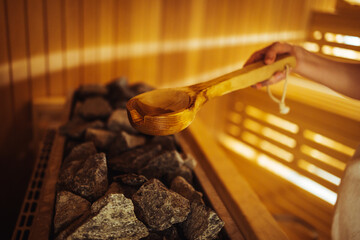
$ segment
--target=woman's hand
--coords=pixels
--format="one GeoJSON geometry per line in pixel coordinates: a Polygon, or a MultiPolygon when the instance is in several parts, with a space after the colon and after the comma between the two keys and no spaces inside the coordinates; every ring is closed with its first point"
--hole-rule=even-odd
{"type": "MultiPolygon", "coordinates": [[[[299,60],[297,54],[297,52],[296,47],[291,45],[287,43],[276,42],[252,54],[250,58],[248,59],[244,65],[245,66],[260,61],[264,61],[265,64],[271,64],[275,61],[277,56],[283,54],[289,54],[294,56],[297,60],[298,63],[299,60]]],[[[258,89],[262,88],[261,87],[273,84],[285,78],[285,71],[281,71],[283,72],[276,72],[271,78],[266,80],[262,82],[260,82],[253,86],[254,87],[258,89]]],[[[295,71],[296,71],[296,67],[290,70],[295,71]]]]}

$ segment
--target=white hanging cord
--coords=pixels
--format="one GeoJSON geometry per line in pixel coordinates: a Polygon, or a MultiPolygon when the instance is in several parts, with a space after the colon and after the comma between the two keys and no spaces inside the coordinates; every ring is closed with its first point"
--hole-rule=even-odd
{"type": "Polygon", "coordinates": [[[289,65],[285,65],[285,80],[281,100],[278,99],[272,95],[271,91],[269,86],[267,86],[267,90],[268,94],[273,101],[279,104],[279,110],[281,114],[285,114],[284,115],[289,113],[290,109],[289,107],[285,105],[285,100],[287,88],[288,78],[289,71],[290,69],[289,65]]]}

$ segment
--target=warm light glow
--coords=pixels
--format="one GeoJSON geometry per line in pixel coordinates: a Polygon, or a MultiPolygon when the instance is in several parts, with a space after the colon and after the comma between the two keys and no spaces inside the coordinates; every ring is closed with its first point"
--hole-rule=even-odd
{"type": "Polygon", "coordinates": [[[342,48],[337,47],[333,47],[333,49],[332,51],[334,56],[346,58],[356,60],[360,60],[360,52],[353,50],[342,48]]]}
{"type": "Polygon", "coordinates": [[[355,149],[349,147],[341,143],[329,138],[322,135],[309,130],[305,130],[303,133],[304,137],[315,142],[327,147],[328,147],[337,151],[345,154],[349,156],[351,156],[354,154],[355,150],[355,149]]]}
{"type": "Polygon", "coordinates": [[[356,60],[360,60],[360,52],[358,51],[342,48],[337,47],[333,47],[326,45],[325,44],[322,48],[322,51],[324,54],[331,55],[344,58],[356,60]]]}
{"type": "Polygon", "coordinates": [[[352,5],[360,5],[360,0],[343,0],[345,1],[352,5]]]}
{"type": "Polygon", "coordinates": [[[240,114],[236,112],[230,112],[228,116],[228,119],[232,122],[236,124],[240,124],[242,119],[242,118],[241,114],[240,114]]]}
{"type": "Polygon", "coordinates": [[[304,44],[303,42],[303,47],[309,51],[314,52],[318,52],[319,50],[319,45],[317,43],[309,42],[305,42],[304,44]]]}
{"type": "Polygon", "coordinates": [[[232,137],[225,134],[220,134],[219,139],[223,146],[232,151],[238,154],[246,159],[251,161],[255,161],[260,166],[303,189],[316,196],[333,205],[336,203],[337,194],[312,180],[302,175],[281,163],[275,160],[264,154],[260,153],[253,148],[246,144],[232,137]]]}
{"type": "Polygon", "coordinates": [[[299,129],[298,125],[283,119],[271,114],[265,112],[259,109],[252,106],[248,105],[245,110],[248,115],[253,117],[259,120],[264,121],[272,125],[285,130],[292,133],[296,133],[300,130],[299,129]]]}
{"type": "Polygon", "coordinates": [[[246,119],[245,121],[244,119],[244,127],[252,131],[262,135],[280,143],[284,145],[292,148],[296,146],[296,141],[293,139],[268,127],[266,127],[250,119],[246,119]]]}
{"type": "Polygon", "coordinates": [[[289,137],[274,130],[266,127],[262,129],[262,134],[267,137],[270,138],[274,139],[273,140],[278,142],[282,144],[291,148],[294,148],[296,145],[296,141],[292,138],[289,137]]]}
{"type": "Polygon", "coordinates": [[[239,136],[239,135],[241,131],[241,129],[237,126],[232,124],[228,124],[227,129],[227,130],[231,135],[235,136],[239,136]]]}
{"type": "MultiPolygon", "coordinates": [[[[181,39],[172,41],[142,42],[136,42],[129,44],[109,45],[105,45],[98,47],[92,47],[81,49],[72,49],[67,51],[49,52],[48,58],[52,60],[48,70],[44,67],[46,59],[44,55],[34,55],[29,59],[25,58],[12,61],[12,68],[17,70],[18,66],[25,70],[28,62],[30,62],[32,67],[31,69],[33,78],[46,74],[46,71],[54,72],[61,71],[64,67],[68,69],[78,67],[81,65],[88,65],[117,60],[148,56],[159,54],[164,54],[205,49],[220,48],[230,46],[241,46],[251,44],[256,44],[267,43],[275,41],[287,41],[306,38],[303,31],[284,31],[282,32],[277,32],[253,34],[245,34],[222,37],[181,39]],[[80,56],[84,56],[84,61],[80,62],[80,56]],[[63,59],[64,55],[66,60],[66,67],[63,59]]],[[[222,70],[221,74],[235,70],[242,67],[243,62],[239,62],[222,70]]],[[[14,81],[26,80],[28,76],[26,72],[22,71],[13,76],[14,81]]],[[[0,65],[0,76],[4,76],[8,75],[8,63],[0,65]]],[[[192,82],[197,82],[212,79],[205,75],[203,79],[191,79],[192,82]]],[[[217,71],[214,75],[220,75],[217,71]]],[[[2,85],[0,77],[0,85],[2,85]]]]}
{"type": "Polygon", "coordinates": [[[335,42],[335,34],[333,33],[326,32],[324,36],[326,41],[331,42],[335,42]]]}
{"type": "Polygon", "coordinates": [[[261,149],[274,155],[290,163],[293,159],[293,155],[287,151],[267,141],[262,139],[251,133],[246,131],[245,130],[242,134],[242,139],[246,142],[261,149]]]}
{"type": "Polygon", "coordinates": [[[327,55],[332,55],[332,47],[328,46],[329,45],[326,45],[322,46],[322,52],[327,55]]]}
{"type": "Polygon", "coordinates": [[[352,36],[340,34],[331,33],[327,32],[326,34],[325,32],[325,40],[329,42],[335,42],[341,44],[349,45],[354,46],[360,46],[360,37],[354,36],[352,36]]]}
{"type": "Polygon", "coordinates": [[[321,32],[316,30],[316,31],[313,32],[313,35],[314,39],[319,40],[323,39],[322,38],[322,33],[321,32]]]}
{"type": "Polygon", "coordinates": [[[338,177],[316,166],[304,160],[300,159],[298,162],[298,166],[303,169],[321,178],[334,184],[338,186],[340,183],[341,179],[338,177]]]}
{"type": "Polygon", "coordinates": [[[334,158],[324,153],[306,145],[302,145],[301,148],[300,148],[303,153],[317,160],[325,163],[340,170],[344,170],[346,165],[346,164],[337,159],[334,158]]]}
{"type": "Polygon", "coordinates": [[[226,147],[230,150],[244,157],[249,160],[254,160],[257,154],[257,151],[253,148],[246,144],[228,135],[224,134],[220,134],[219,137],[220,142],[226,147]]]}
{"type": "Polygon", "coordinates": [[[242,112],[244,108],[244,103],[240,101],[237,101],[234,106],[234,109],[238,112],[242,112]]]}
{"type": "Polygon", "coordinates": [[[265,155],[259,155],[257,160],[259,165],[281,177],[305,190],[314,195],[333,205],[335,204],[337,197],[336,193],[328,189],[316,182],[302,175],[288,167],[265,155]]]}

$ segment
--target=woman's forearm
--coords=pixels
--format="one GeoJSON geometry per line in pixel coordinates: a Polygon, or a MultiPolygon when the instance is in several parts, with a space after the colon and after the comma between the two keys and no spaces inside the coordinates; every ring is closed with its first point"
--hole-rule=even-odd
{"type": "Polygon", "coordinates": [[[299,46],[294,46],[294,51],[298,61],[297,60],[298,64],[294,70],[294,72],[314,81],[324,85],[340,93],[345,95],[356,99],[360,99],[360,64],[348,63],[336,61],[329,59],[307,51],[299,46]]]}

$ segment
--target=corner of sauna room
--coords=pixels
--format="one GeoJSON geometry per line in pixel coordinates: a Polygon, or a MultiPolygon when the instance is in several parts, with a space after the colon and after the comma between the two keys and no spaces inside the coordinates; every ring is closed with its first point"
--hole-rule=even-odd
{"type": "MultiPolygon", "coordinates": [[[[275,41],[284,41],[302,46],[309,51],[341,61],[360,62],[360,1],[352,0],[270,0],[183,1],[109,0],[102,1],[68,0],[0,0],[0,133],[1,184],[3,191],[1,202],[6,223],[2,223],[1,230],[8,239],[26,239],[26,231],[31,231],[32,220],[27,216],[38,211],[36,200],[26,200],[30,191],[41,191],[43,181],[38,180],[46,167],[39,164],[46,145],[54,132],[63,122],[65,106],[76,89],[83,85],[94,84],[105,85],[121,77],[126,78],[129,84],[142,82],[157,88],[186,86],[209,80],[241,68],[249,56],[255,51],[275,41]],[[22,238],[15,238],[19,231],[22,238]]],[[[250,204],[236,193],[242,192],[236,183],[240,182],[251,191],[267,213],[286,235],[288,239],[330,239],[332,217],[339,184],[346,165],[360,141],[360,101],[348,98],[298,75],[289,74],[285,102],[291,111],[285,115],[279,114],[279,105],[272,100],[265,89],[246,88],[211,100],[203,106],[186,132],[194,142],[192,153],[199,161],[229,212],[243,211],[251,231],[249,239],[263,239],[256,229],[263,227],[255,222],[255,213],[231,205],[250,204]]],[[[280,98],[284,90],[284,81],[270,87],[274,97],[280,98]]],[[[244,221],[237,216],[232,216],[235,223],[244,221]]]]}

